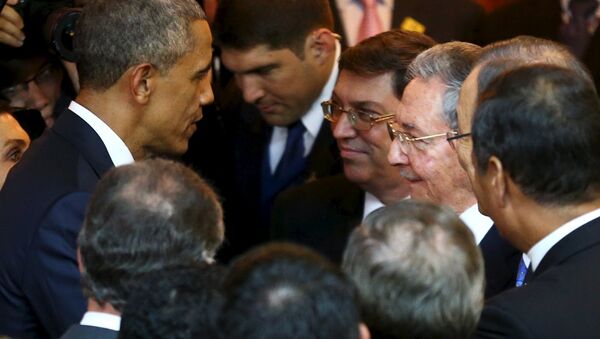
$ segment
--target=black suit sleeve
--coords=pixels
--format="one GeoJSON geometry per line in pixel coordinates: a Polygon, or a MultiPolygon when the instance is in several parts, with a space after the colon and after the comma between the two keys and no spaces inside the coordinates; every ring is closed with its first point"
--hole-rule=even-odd
{"type": "Polygon", "coordinates": [[[488,304],[483,311],[477,328],[473,338],[478,339],[497,339],[501,338],[522,339],[531,339],[535,338],[522,321],[512,312],[498,305],[488,304]]]}

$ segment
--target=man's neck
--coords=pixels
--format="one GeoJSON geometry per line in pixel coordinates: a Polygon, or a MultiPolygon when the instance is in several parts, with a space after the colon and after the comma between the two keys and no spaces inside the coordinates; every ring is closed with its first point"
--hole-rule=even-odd
{"type": "Polygon", "coordinates": [[[90,312],[96,312],[110,314],[119,316],[122,314],[114,308],[111,304],[107,303],[101,304],[94,299],[92,298],[88,298],[88,306],[87,311],[90,312]]]}

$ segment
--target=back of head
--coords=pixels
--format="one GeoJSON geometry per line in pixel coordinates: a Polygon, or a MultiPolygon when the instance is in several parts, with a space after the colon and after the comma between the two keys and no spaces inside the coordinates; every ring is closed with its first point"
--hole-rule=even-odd
{"type": "Polygon", "coordinates": [[[226,268],[216,265],[204,265],[200,267],[182,267],[154,272],[140,278],[123,311],[119,337],[132,339],[170,338],[179,339],[208,338],[217,338],[220,331],[217,327],[218,315],[223,302],[221,287],[222,281],[226,273],[226,268]]]}
{"type": "Polygon", "coordinates": [[[288,48],[301,56],[304,49],[304,42],[309,33],[319,28],[333,29],[333,20],[329,2],[325,0],[220,0],[214,24],[215,43],[223,48],[230,48],[240,50],[247,50],[264,44],[271,49],[283,49],[288,48]]]}
{"type": "MultiPolygon", "coordinates": [[[[477,65],[482,65],[491,61],[498,60],[504,60],[508,62],[512,60],[522,64],[541,63],[567,68],[572,70],[582,77],[587,79],[593,83],[592,77],[584,64],[579,61],[576,56],[571,53],[567,47],[561,44],[550,40],[529,36],[519,36],[514,38],[493,43],[486,46],[482,49],[477,65]]],[[[483,86],[479,86],[480,92],[483,90],[483,86]]]]}
{"type": "Polygon", "coordinates": [[[359,314],[355,298],[355,290],[339,270],[326,260],[311,250],[296,245],[275,243],[260,247],[246,254],[235,262],[225,283],[226,302],[221,317],[220,325],[225,338],[270,339],[307,338],[359,338],[359,314]]]}
{"type": "Polygon", "coordinates": [[[427,80],[434,78],[438,78],[447,88],[444,95],[443,104],[444,117],[450,128],[454,130],[458,128],[456,109],[461,86],[463,82],[469,74],[474,66],[479,56],[481,49],[478,45],[462,42],[447,42],[449,43],[439,44],[418,55],[409,67],[407,74],[407,83],[416,78],[427,80]]]}
{"type": "Polygon", "coordinates": [[[373,77],[388,73],[393,72],[394,91],[397,97],[401,98],[402,94],[407,83],[405,78],[407,68],[417,55],[435,45],[435,41],[426,35],[414,32],[406,32],[399,29],[387,31],[362,41],[357,45],[346,50],[342,53],[339,62],[340,70],[345,70],[361,76],[369,77],[373,77]]]}
{"type": "Polygon", "coordinates": [[[342,267],[358,287],[364,320],[375,337],[390,338],[468,338],[476,326],[483,303],[484,273],[482,256],[470,231],[453,212],[431,204],[409,200],[377,210],[367,217],[361,226],[352,232],[344,255],[342,267]]]}
{"type": "Polygon", "coordinates": [[[194,40],[189,29],[193,21],[207,19],[196,0],[95,0],[84,6],[81,16],[78,20],[74,41],[74,49],[79,58],[77,65],[81,89],[104,90],[110,88],[132,66],[143,63],[151,64],[164,74],[185,54],[194,48],[194,40]]]}
{"type": "Polygon", "coordinates": [[[212,259],[223,238],[222,210],[216,195],[209,185],[192,170],[178,163],[166,160],[154,159],[112,169],[100,180],[90,202],[78,241],[84,268],[82,275],[86,294],[100,303],[109,303],[118,310],[123,306],[132,286],[141,274],[183,265],[192,266],[212,259]]]}
{"type": "Polygon", "coordinates": [[[591,82],[572,70],[544,64],[533,64],[514,69],[500,75],[480,95],[473,123],[473,141],[477,167],[480,172],[486,172],[489,158],[495,155],[502,163],[503,168],[526,195],[541,204],[558,205],[583,203],[597,198],[600,187],[600,152],[600,101],[591,82]]]}

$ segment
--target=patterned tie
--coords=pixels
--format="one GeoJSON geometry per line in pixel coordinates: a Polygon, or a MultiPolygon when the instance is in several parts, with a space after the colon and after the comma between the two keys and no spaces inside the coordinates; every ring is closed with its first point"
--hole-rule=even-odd
{"type": "Polygon", "coordinates": [[[520,287],[526,284],[526,277],[528,273],[528,267],[525,263],[522,257],[519,263],[515,287],[520,287]]]}
{"type": "Polygon", "coordinates": [[[362,18],[357,37],[357,43],[372,36],[379,34],[383,31],[382,24],[378,15],[377,10],[377,0],[362,0],[363,6],[363,18],[362,18]]]}
{"type": "Polygon", "coordinates": [[[591,40],[591,35],[588,29],[590,22],[594,17],[594,15],[598,7],[598,0],[571,0],[569,7],[571,15],[569,21],[564,23],[561,25],[559,35],[560,41],[567,45],[578,58],[582,58],[591,40]]]}

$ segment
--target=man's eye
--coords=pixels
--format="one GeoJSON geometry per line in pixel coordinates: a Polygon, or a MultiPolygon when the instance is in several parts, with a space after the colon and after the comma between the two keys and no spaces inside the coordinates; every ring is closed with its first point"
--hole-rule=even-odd
{"type": "Polygon", "coordinates": [[[371,122],[372,119],[377,118],[377,117],[379,114],[375,112],[363,110],[359,110],[361,111],[356,111],[356,112],[360,119],[367,122],[371,122]]]}
{"type": "Polygon", "coordinates": [[[19,161],[21,158],[23,153],[21,149],[19,148],[13,148],[12,150],[11,148],[7,154],[7,159],[12,161],[15,162],[19,161]]]}

